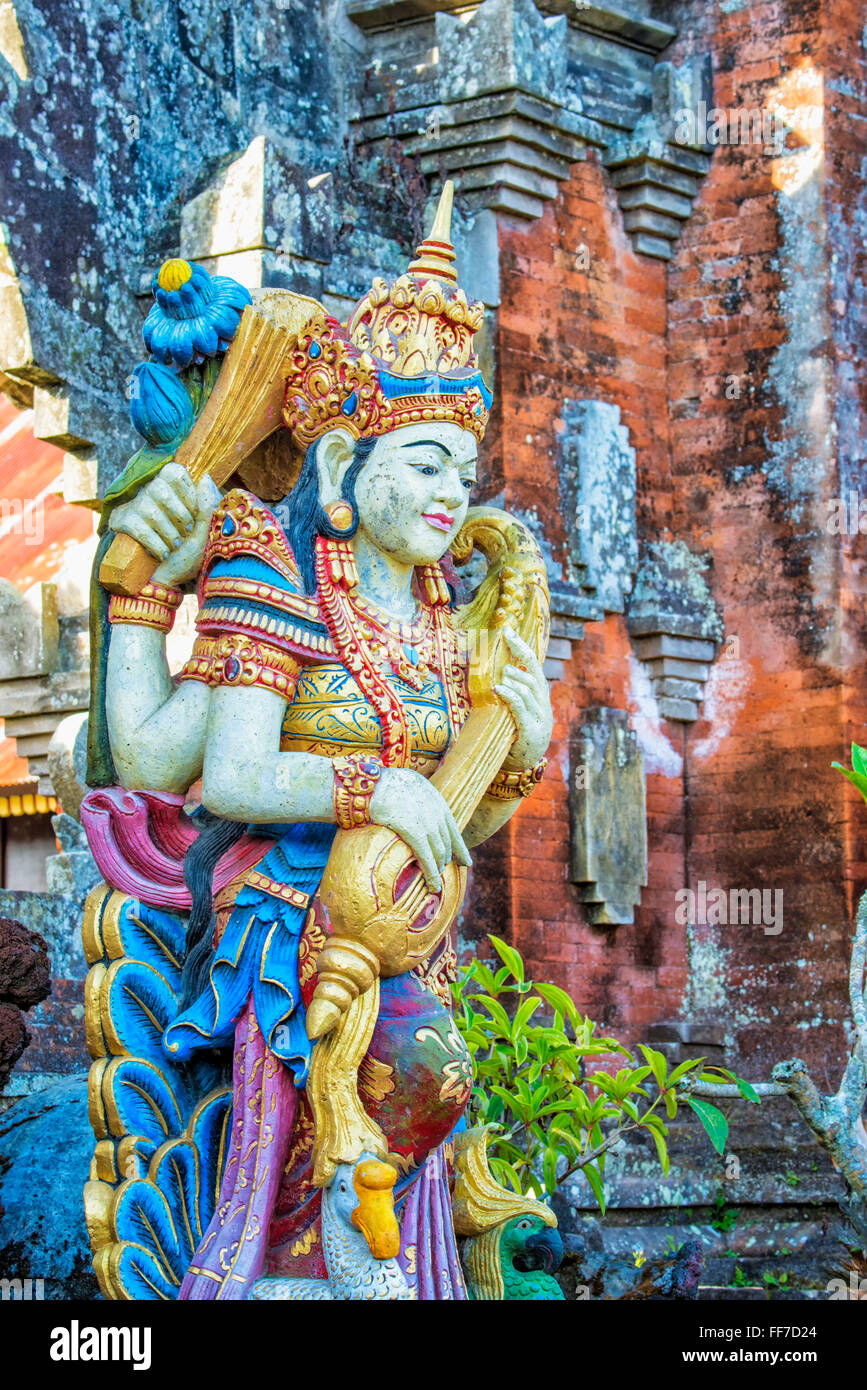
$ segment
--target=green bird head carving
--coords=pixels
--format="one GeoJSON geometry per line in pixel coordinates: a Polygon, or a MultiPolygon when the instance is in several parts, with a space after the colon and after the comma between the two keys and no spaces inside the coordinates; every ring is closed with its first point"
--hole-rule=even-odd
{"type": "Polygon", "coordinates": [[[563,1258],[563,1244],[558,1231],[550,1227],[541,1217],[523,1213],[467,1241],[464,1248],[463,1257],[469,1293],[472,1299],[482,1301],[541,1301],[562,1300],[564,1295],[554,1275],[563,1258]]]}

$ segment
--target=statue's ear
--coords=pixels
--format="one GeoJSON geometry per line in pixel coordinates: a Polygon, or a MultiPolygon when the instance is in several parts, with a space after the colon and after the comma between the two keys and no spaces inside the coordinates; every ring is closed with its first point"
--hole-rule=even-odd
{"type": "Polygon", "coordinates": [[[355,442],[352,435],[345,429],[336,428],[329,431],[319,439],[316,449],[316,460],[319,476],[320,498],[324,505],[340,499],[342,495],[342,485],[345,474],[352,461],[355,442]]]}

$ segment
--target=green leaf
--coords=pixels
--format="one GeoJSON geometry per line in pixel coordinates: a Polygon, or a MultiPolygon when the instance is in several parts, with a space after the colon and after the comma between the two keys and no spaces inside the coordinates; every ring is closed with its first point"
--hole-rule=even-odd
{"type": "Polygon", "coordinates": [[[863,797],[867,800],[867,775],[856,770],[851,770],[847,769],[837,762],[832,762],[832,767],[842,772],[856,787],[863,797]]]}
{"type": "Polygon", "coordinates": [[[502,1100],[519,1120],[523,1120],[529,1118],[522,1106],[520,1099],[511,1094],[501,1086],[497,1085],[492,1085],[489,1090],[502,1100]]]}
{"type": "Polygon", "coordinates": [[[648,1065],[631,1071],[630,1076],[630,1089],[635,1090],[646,1077],[651,1074],[651,1069],[648,1065]]]}
{"type": "Polygon", "coordinates": [[[508,968],[510,972],[519,983],[523,983],[525,978],[524,963],[520,952],[497,936],[491,933],[489,939],[503,962],[508,968]]]}
{"type": "Polygon", "coordinates": [[[866,750],[853,742],[851,757],[854,770],[862,774],[867,775],[867,750],[866,750]]]}
{"type": "Polygon", "coordinates": [[[580,1017],[577,1007],[566,991],[555,985],[548,983],[536,983],[534,987],[543,1000],[556,1010],[561,1015],[569,1018],[573,1025],[577,1028],[580,1017]]]}
{"type": "Polygon", "coordinates": [[[702,1099],[694,1097],[687,1097],[687,1103],[698,1117],[717,1152],[723,1154],[728,1134],[728,1121],[721,1111],[717,1107],[702,1099]]]}
{"type": "Polygon", "coordinates": [[[667,1080],[667,1084],[672,1087],[676,1086],[679,1081],[686,1075],[703,1065],[704,1058],[686,1060],[678,1065],[670,1074],[667,1080]]]}
{"type": "Polygon", "coordinates": [[[668,1134],[668,1129],[661,1117],[655,1113],[648,1113],[642,1116],[640,1123],[644,1127],[657,1130],[664,1136],[668,1134]]]}
{"type": "Polygon", "coordinates": [[[488,998],[484,996],[473,996],[480,1006],[488,1011],[492,1020],[497,1026],[499,1036],[511,1040],[511,1023],[503,1006],[495,999],[488,998]]]}
{"type": "Polygon", "coordinates": [[[669,1172],[669,1156],[666,1141],[664,1137],[656,1128],[652,1128],[651,1133],[655,1143],[663,1173],[666,1177],[669,1172]]]}
{"type": "Polygon", "coordinates": [[[606,1202],[603,1182],[599,1172],[591,1163],[583,1167],[580,1171],[584,1174],[595,1196],[600,1209],[601,1215],[604,1216],[606,1211],[606,1202]]]}
{"type": "Polygon", "coordinates": [[[667,1060],[663,1054],[644,1044],[640,1044],[639,1048],[649,1065],[661,1090],[665,1088],[668,1070],[667,1060]]]}
{"type": "Polygon", "coordinates": [[[478,982],[488,992],[495,995],[498,991],[493,973],[489,967],[482,961],[476,960],[474,963],[474,968],[472,972],[472,978],[478,982]]]}
{"type": "Polygon", "coordinates": [[[515,1167],[511,1164],[501,1159],[489,1158],[489,1165],[494,1176],[501,1186],[509,1186],[518,1194],[522,1194],[522,1184],[515,1167]]]}
{"type": "Polygon", "coordinates": [[[523,1105],[526,1108],[527,1118],[534,1116],[538,1113],[538,1107],[541,1099],[532,1091],[527,1082],[523,1077],[516,1077],[514,1083],[516,1089],[523,1105]]]}
{"type": "Polygon", "coordinates": [[[548,1148],[545,1153],[543,1160],[542,1168],[545,1185],[548,1192],[553,1195],[556,1191],[557,1187],[557,1165],[558,1155],[555,1150],[548,1148]]]}
{"type": "Polygon", "coordinates": [[[530,998],[524,1000],[519,1007],[515,1015],[512,1025],[512,1036],[513,1040],[518,1036],[542,1002],[540,998],[530,998]]]}
{"type": "Polygon", "coordinates": [[[577,1137],[571,1134],[559,1126],[551,1125],[550,1134],[558,1138],[566,1145],[567,1149],[571,1149],[580,1155],[583,1151],[583,1147],[577,1137]]]}
{"type": "Polygon", "coordinates": [[[606,1073],[600,1072],[593,1074],[588,1080],[606,1095],[615,1101],[619,1102],[620,1098],[618,1094],[618,1089],[615,1080],[606,1073]]]}
{"type": "Polygon", "coordinates": [[[761,1098],[752,1085],[742,1078],[735,1076],[734,1079],[740,1094],[746,1099],[756,1104],[761,1104],[761,1098]]]}

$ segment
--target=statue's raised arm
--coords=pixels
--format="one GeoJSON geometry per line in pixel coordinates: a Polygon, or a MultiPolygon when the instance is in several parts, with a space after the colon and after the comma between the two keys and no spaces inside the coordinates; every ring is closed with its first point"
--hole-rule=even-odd
{"type": "MultiPolygon", "coordinates": [[[[107,885],[91,895],[85,924],[92,1115],[98,1143],[85,1198],[97,1272],[109,1298],[466,1298],[451,1210],[449,1164],[472,1084],[471,1060],[451,1018],[452,928],[465,893],[470,847],[500,829],[540,779],[553,722],[543,664],[549,631],[545,565],[528,530],[504,511],[469,505],[491,399],[472,346],[484,313],[459,290],[450,235],[451,185],[446,186],[431,234],[396,283],[377,279],[344,327],[315,302],[277,290],[257,294],[176,260],[162,267],[144,337],[153,358],[137,371],[133,419],[148,440],[109,495],[95,583],[91,785],[82,816],[107,885]],[[178,677],[170,674],[165,642],[179,604],[196,583],[197,637],[178,677]],[[455,608],[456,569],[479,551],[488,574],[468,603],[455,608]]],[[[462,1181],[479,1192],[460,1204],[465,1235],[523,1213],[547,1227],[557,1224],[548,1209],[497,1188],[472,1143],[463,1142],[462,1181]]]]}

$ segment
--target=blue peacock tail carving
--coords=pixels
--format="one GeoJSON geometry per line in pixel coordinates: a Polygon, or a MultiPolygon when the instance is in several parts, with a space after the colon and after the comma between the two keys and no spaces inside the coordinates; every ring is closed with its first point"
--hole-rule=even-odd
{"type": "Polygon", "coordinates": [[[89,1076],[89,1112],[97,1142],[85,1191],[85,1210],[95,1269],[103,1295],[109,1299],[174,1299],[214,1211],[220,1187],[231,1118],[232,1094],[219,1054],[206,1053],[183,1065],[171,1062],[161,1046],[165,1030],[178,1016],[185,931],[185,919],[147,906],[102,884],[88,896],[83,925],[84,952],[90,968],[86,983],[85,1010],[88,1047],[93,1060],[89,1076]]]}

